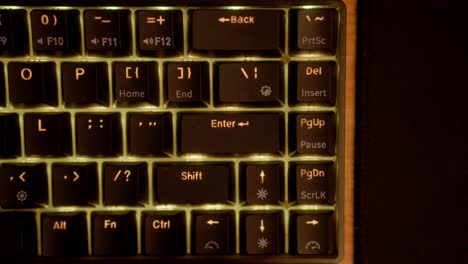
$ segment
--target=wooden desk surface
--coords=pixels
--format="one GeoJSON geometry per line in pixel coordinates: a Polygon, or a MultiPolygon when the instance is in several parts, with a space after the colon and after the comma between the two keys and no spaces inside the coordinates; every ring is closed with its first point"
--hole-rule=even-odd
{"type": "Polygon", "coordinates": [[[347,34],[346,65],[346,103],[345,140],[345,225],[344,229],[345,239],[345,255],[342,264],[349,264],[353,263],[354,253],[354,182],[354,154],[355,102],[355,76],[356,54],[356,4],[357,0],[343,0],[347,7],[347,34]]]}

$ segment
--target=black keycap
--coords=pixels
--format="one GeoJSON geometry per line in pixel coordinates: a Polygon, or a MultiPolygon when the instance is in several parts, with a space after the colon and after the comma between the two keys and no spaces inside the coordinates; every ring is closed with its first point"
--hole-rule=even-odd
{"type": "Polygon", "coordinates": [[[183,39],[182,16],[182,12],[178,10],[143,10],[141,11],[137,11],[138,23],[138,30],[137,34],[138,42],[138,48],[141,55],[150,55],[152,54],[157,56],[174,55],[181,54],[183,51],[183,39]]]}
{"type": "Polygon", "coordinates": [[[290,249],[291,253],[296,254],[308,254],[331,255],[335,254],[335,227],[333,219],[333,214],[329,213],[319,213],[317,214],[292,214],[290,219],[290,236],[291,234],[290,249]]]}
{"type": "Polygon", "coordinates": [[[0,11],[0,54],[13,55],[23,55],[29,52],[28,47],[29,40],[26,19],[26,10],[10,9],[4,9],[0,11]]]}
{"type": "Polygon", "coordinates": [[[62,78],[63,100],[66,104],[75,105],[97,104],[107,106],[109,103],[109,84],[107,64],[103,62],[98,62],[76,63],[66,62],[62,64],[62,78]]]}
{"type": "Polygon", "coordinates": [[[292,63],[290,68],[291,76],[296,76],[291,78],[290,79],[290,87],[296,87],[296,89],[290,89],[290,99],[292,103],[318,103],[330,105],[335,105],[336,91],[337,86],[336,77],[336,66],[334,62],[300,62],[298,63],[292,63]]]}
{"type": "Polygon", "coordinates": [[[295,181],[291,181],[291,194],[296,193],[296,199],[297,203],[306,204],[333,204],[335,200],[335,173],[333,163],[317,163],[315,164],[297,164],[293,165],[290,173],[295,181]]]}
{"type": "Polygon", "coordinates": [[[58,213],[54,214],[42,214],[42,256],[82,256],[87,255],[88,251],[87,242],[87,232],[86,217],[85,213],[58,213]]]}
{"type": "Polygon", "coordinates": [[[130,14],[129,10],[96,10],[88,9],[84,11],[84,15],[85,45],[88,53],[95,54],[111,54],[117,56],[129,55],[131,43],[130,26],[130,14]]]}
{"type": "Polygon", "coordinates": [[[206,106],[209,102],[209,76],[208,63],[204,62],[170,62],[165,64],[166,76],[167,100],[171,105],[190,106],[206,106]]]}
{"type": "Polygon", "coordinates": [[[8,66],[9,94],[10,100],[13,104],[28,106],[32,106],[41,104],[45,104],[55,106],[58,104],[57,99],[57,91],[56,68],[55,63],[51,62],[10,62],[8,66]]]}
{"type": "Polygon", "coordinates": [[[3,67],[3,63],[0,62],[0,107],[2,107],[6,105],[6,100],[5,102],[6,97],[5,90],[6,92],[5,85],[5,81],[3,67]]]}
{"type": "Polygon", "coordinates": [[[231,63],[223,63],[219,64],[218,73],[219,76],[218,83],[219,94],[218,99],[220,103],[279,103],[282,93],[282,77],[281,64],[277,62],[235,62],[231,63]]]}
{"type": "Polygon", "coordinates": [[[205,255],[214,254],[228,254],[232,253],[235,245],[234,226],[234,222],[232,213],[226,212],[201,212],[196,214],[192,217],[194,224],[192,237],[193,239],[192,247],[193,246],[192,252],[195,254],[205,255]]]}
{"type": "Polygon", "coordinates": [[[143,214],[142,219],[143,238],[142,240],[143,244],[142,246],[144,255],[183,255],[186,251],[186,241],[185,236],[186,232],[185,221],[183,212],[161,212],[147,212],[143,214]]]}
{"type": "Polygon", "coordinates": [[[97,167],[95,163],[59,163],[53,165],[52,174],[53,202],[54,206],[87,206],[97,204],[97,167]]]}
{"type": "Polygon", "coordinates": [[[289,145],[299,154],[335,154],[335,147],[336,127],[334,115],[333,113],[302,113],[290,117],[290,120],[295,120],[295,124],[291,122],[295,126],[291,128],[290,133],[293,139],[289,145]],[[294,128],[296,131],[294,134],[293,130],[294,128]]]}
{"type": "Polygon", "coordinates": [[[245,199],[248,204],[277,204],[283,200],[282,189],[284,176],[282,164],[246,164],[243,172],[245,187],[245,199]]]}
{"type": "Polygon", "coordinates": [[[16,256],[20,257],[31,256],[37,256],[37,236],[35,214],[31,212],[2,212],[0,215],[0,256],[16,256]]]}
{"type": "Polygon", "coordinates": [[[37,9],[31,11],[30,15],[31,19],[31,24],[33,49],[38,53],[59,54],[75,54],[80,53],[80,30],[78,22],[79,22],[79,10],[49,10],[37,9]]]}
{"type": "Polygon", "coordinates": [[[171,114],[167,113],[128,113],[128,130],[127,135],[128,153],[131,155],[137,155],[160,156],[172,155],[173,148],[172,145],[172,123],[171,114]]]}
{"type": "Polygon", "coordinates": [[[106,205],[134,205],[146,203],[148,202],[147,193],[147,167],[146,163],[108,163],[104,165],[104,176],[103,187],[104,191],[103,196],[103,200],[106,205]]]}
{"type": "Polygon", "coordinates": [[[0,206],[4,208],[28,208],[39,207],[43,204],[47,203],[48,196],[47,183],[46,165],[42,163],[36,164],[14,164],[4,163],[0,165],[0,206]]]}
{"type": "Polygon", "coordinates": [[[282,141],[283,121],[283,116],[279,113],[247,113],[241,114],[237,113],[233,114],[229,113],[220,114],[208,113],[188,114],[183,113],[180,117],[180,151],[184,153],[211,153],[216,154],[253,153],[277,153],[282,151],[283,147],[282,141]]]}
{"type": "Polygon", "coordinates": [[[244,241],[242,245],[244,246],[243,252],[247,254],[278,254],[282,252],[283,243],[282,238],[283,237],[281,215],[276,213],[274,214],[250,214],[244,215],[245,226],[243,232],[244,241]]]}
{"type": "Polygon", "coordinates": [[[63,156],[71,155],[72,149],[71,145],[72,143],[71,134],[70,115],[67,113],[58,113],[36,114],[28,113],[24,115],[24,125],[25,151],[26,155],[40,155],[63,156]]]}
{"type": "Polygon", "coordinates": [[[191,204],[208,203],[226,203],[232,198],[231,191],[232,169],[229,164],[209,164],[199,165],[178,163],[180,164],[163,165],[155,164],[154,169],[154,180],[155,200],[159,203],[191,204]]]}
{"type": "Polygon", "coordinates": [[[111,213],[93,213],[92,216],[93,225],[92,230],[93,255],[110,255],[115,256],[132,255],[136,255],[137,251],[136,230],[136,225],[135,214],[132,212],[115,212],[111,213]]]}
{"type": "Polygon", "coordinates": [[[86,114],[82,113],[76,115],[76,140],[77,154],[81,155],[96,156],[114,156],[122,154],[122,134],[120,114],[116,113],[94,114],[86,114]]]}
{"type": "Polygon", "coordinates": [[[291,45],[292,49],[309,50],[331,50],[336,48],[337,30],[337,14],[336,9],[317,9],[297,10],[293,10],[291,17],[292,22],[291,25],[291,36],[297,36],[297,38],[291,37],[291,45]]]}
{"type": "Polygon", "coordinates": [[[114,82],[113,84],[114,88],[114,98],[117,102],[134,103],[141,103],[146,102],[154,105],[158,105],[158,83],[156,71],[157,66],[155,62],[116,62],[113,64],[114,82]]]}
{"type": "Polygon", "coordinates": [[[18,116],[16,113],[1,113],[0,116],[0,157],[12,157],[19,156],[21,148],[20,147],[20,132],[18,116]]]}
{"type": "Polygon", "coordinates": [[[272,54],[278,54],[283,45],[281,30],[281,23],[283,12],[278,10],[218,10],[214,9],[206,10],[192,10],[191,43],[191,48],[197,51],[261,51],[268,52],[272,54]]]}

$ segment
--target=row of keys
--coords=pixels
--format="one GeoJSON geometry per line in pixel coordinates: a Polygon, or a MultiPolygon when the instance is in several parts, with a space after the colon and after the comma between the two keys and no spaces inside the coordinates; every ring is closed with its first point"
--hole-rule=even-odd
{"type": "MultiPolygon", "coordinates": [[[[92,233],[90,242],[87,238],[87,227],[86,214],[81,212],[65,213],[41,213],[42,256],[88,256],[88,243],[91,243],[92,254],[100,256],[111,255],[137,255],[137,229],[135,213],[130,211],[120,212],[91,212],[92,233]]],[[[193,211],[191,216],[192,234],[191,247],[188,252],[186,237],[187,228],[185,213],[176,211],[146,211],[141,214],[141,255],[183,255],[189,253],[199,255],[223,255],[234,254],[236,242],[234,211],[193,211]]],[[[290,211],[290,233],[289,254],[309,254],[325,256],[334,255],[336,246],[334,235],[335,225],[332,212],[311,213],[290,211]]],[[[283,214],[274,212],[255,212],[243,211],[241,215],[240,245],[242,254],[280,254],[285,252],[284,245],[283,214]]],[[[37,255],[35,214],[31,213],[0,213],[0,255],[37,255]]]]}
{"type": "MultiPolygon", "coordinates": [[[[246,104],[259,107],[280,106],[284,100],[283,62],[215,62],[214,67],[214,94],[216,104],[246,104]]],[[[51,62],[10,62],[7,67],[8,71],[9,101],[16,106],[29,107],[44,104],[52,106],[58,106],[57,64],[51,62]]],[[[108,67],[105,62],[65,62],[60,65],[62,94],[63,102],[68,106],[88,106],[92,104],[109,106],[109,86],[108,67]]],[[[191,107],[209,105],[209,66],[208,62],[166,62],[162,67],[164,71],[164,102],[171,106],[191,107]]],[[[311,61],[307,62],[289,62],[290,84],[289,104],[308,103],[335,105],[337,84],[335,63],[331,61],[311,61]]],[[[159,105],[159,93],[158,66],[156,62],[114,62],[112,65],[113,101],[119,105],[131,105],[144,103],[152,105],[159,105]]],[[[5,104],[4,79],[0,71],[0,106],[5,104]]],[[[4,65],[0,62],[0,69],[4,65]]]]}
{"type": "MultiPolygon", "coordinates": [[[[196,52],[265,52],[279,55],[285,48],[284,10],[249,10],[197,9],[189,11],[190,30],[189,49],[196,52]]],[[[51,10],[35,9],[30,12],[32,47],[37,54],[72,55],[81,53],[81,41],[80,12],[76,10],[51,10]]],[[[83,11],[84,29],[84,44],[87,54],[126,56],[131,54],[132,46],[131,11],[124,9],[107,10],[99,9],[88,9],[83,11]]],[[[135,14],[136,28],[136,46],[140,56],[158,56],[176,55],[184,53],[183,19],[181,10],[137,10],[135,14]]],[[[302,10],[296,9],[290,11],[291,50],[327,50],[333,52],[336,47],[336,39],[337,17],[336,10],[328,8],[302,10]]],[[[0,53],[6,52],[11,55],[25,55],[28,51],[28,34],[25,10],[0,9],[0,53]]]]}
{"type": "MultiPolygon", "coordinates": [[[[236,154],[265,153],[281,154],[285,152],[285,122],[283,113],[275,112],[238,113],[218,112],[197,113],[192,111],[177,114],[178,124],[177,128],[178,154],[198,153],[231,155],[236,154]]],[[[119,156],[123,154],[122,122],[120,113],[74,113],[75,136],[73,140],[70,113],[56,113],[27,113],[23,115],[24,127],[24,153],[29,156],[39,155],[44,156],[69,156],[73,154],[72,145],[74,139],[77,155],[88,156],[119,156]]],[[[128,155],[169,156],[173,154],[173,140],[172,117],[170,113],[148,113],[128,113],[126,117],[127,135],[126,146],[128,155]]],[[[335,151],[336,125],[335,114],[331,112],[298,112],[289,114],[289,154],[319,154],[334,155],[335,151]]],[[[0,117],[0,157],[13,157],[21,154],[19,118],[16,113],[2,113],[0,117]]]]}
{"type": "MultiPolygon", "coordinates": [[[[102,199],[104,205],[141,205],[150,204],[148,195],[151,191],[155,204],[189,204],[220,203],[235,204],[234,189],[238,189],[241,204],[281,204],[285,202],[283,163],[256,164],[252,163],[241,163],[240,172],[239,188],[235,188],[234,177],[234,166],[230,163],[209,163],[205,164],[183,163],[153,163],[153,188],[149,188],[148,166],[145,162],[122,163],[108,162],[103,164],[102,173],[102,199]]],[[[4,208],[26,208],[39,207],[48,203],[47,178],[46,165],[41,163],[23,164],[4,163],[0,165],[0,206],[4,208]]],[[[57,206],[93,206],[98,204],[98,172],[96,163],[53,163],[52,168],[52,205],[57,206]]],[[[289,163],[289,202],[301,204],[333,204],[335,200],[335,171],[333,162],[298,163],[289,163]]]]}

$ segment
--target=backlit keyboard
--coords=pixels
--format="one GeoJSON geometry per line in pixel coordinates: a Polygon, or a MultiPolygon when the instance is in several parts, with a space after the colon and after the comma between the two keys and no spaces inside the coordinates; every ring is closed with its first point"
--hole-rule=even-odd
{"type": "Polygon", "coordinates": [[[32,261],[75,260],[95,262],[112,260],[228,262],[261,263],[337,263],[343,255],[343,168],[344,160],[345,6],[338,1],[241,1],[227,5],[219,1],[134,1],[115,1],[79,1],[61,2],[44,0],[22,6],[15,0],[0,6],[0,257],[24,257],[32,261]]]}

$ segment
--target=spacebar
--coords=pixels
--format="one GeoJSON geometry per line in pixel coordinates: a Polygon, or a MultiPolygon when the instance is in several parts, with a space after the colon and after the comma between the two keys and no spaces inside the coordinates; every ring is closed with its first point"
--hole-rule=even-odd
{"type": "Polygon", "coordinates": [[[283,116],[279,113],[185,113],[180,116],[180,152],[185,153],[231,154],[266,153],[279,153],[283,150],[282,146],[283,116]]]}

